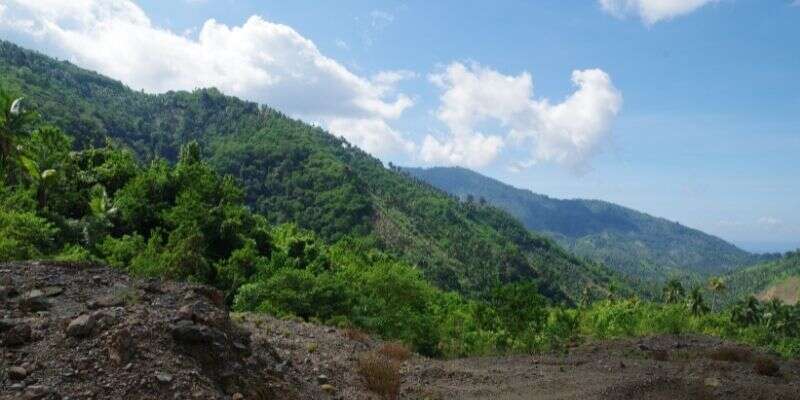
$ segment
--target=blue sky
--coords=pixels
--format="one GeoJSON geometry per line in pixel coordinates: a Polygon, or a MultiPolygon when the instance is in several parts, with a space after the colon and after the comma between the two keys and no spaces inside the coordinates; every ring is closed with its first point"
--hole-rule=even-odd
{"type": "Polygon", "coordinates": [[[104,0],[81,2],[0,0],[0,36],[114,77],[134,87],[154,92],[214,85],[231,94],[269,104],[348,138],[384,160],[404,165],[464,165],[519,187],[556,197],[604,199],[713,233],[753,251],[787,250],[800,247],[800,8],[790,0],[607,0],[513,2],[409,1],[259,1],[225,0],[124,1],[104,0]]]}

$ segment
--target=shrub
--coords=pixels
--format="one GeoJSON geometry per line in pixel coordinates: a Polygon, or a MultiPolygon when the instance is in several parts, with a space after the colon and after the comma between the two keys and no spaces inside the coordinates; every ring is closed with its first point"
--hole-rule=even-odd
{"type": "Polygon", "coordinates": [[[380,395],[385,399],[390,400],[394,400],[398,399],[401,380],[400,367],[400,363],[385,356],[374,352],[369,352],[361,355],[358,361],[358,372],[364,379],[368,389],[380,395]]]}
{"type": "Polygon", "coordinates": [[[143,237],[137,233],[132,235],[126,235],[121,238],[114,238],[108,235],[105,239],[99,246],[99,250],[101,254],[105,259],[109,265],[115,268],[123,269],[127,267],[135,257],[145,249],[145,242],[143,237]]]}
{"type": "Polygon", "coordinates": [[[55,236],[58,231],[53,224],[31,212],[22,212],[1,210],[0,215],[0,261],[21,260],[39,258],[54,249],[55,236]]]}
{"type": "Polygon", "coordinates": [[[368,334],[361,330],[356,328],[348,328],[344,330],[343,335],[348,339],[354,341],[363,343],[367,342],[370,338],[368,334]]]}
{"type": "Polygon", "coordinates": [[[405,361],[411,357],[411,352],[407,346],[400,342],[388,342],[381,345],[377,350],[378,353],[388,358],[396,361],[401,362],[405,361]]]}

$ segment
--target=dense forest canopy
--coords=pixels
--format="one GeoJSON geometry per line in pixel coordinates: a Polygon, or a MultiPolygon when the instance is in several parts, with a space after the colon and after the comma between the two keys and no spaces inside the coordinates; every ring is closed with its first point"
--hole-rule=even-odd
{"type": "Polygon", "coordinates": [[[777,257],[777,255],[752,255],[718,238],[673,222],[610,203],[596,200],[561,200],[513,187],[463,168],[405,168],[406,172],[460,198],[471,198],[475,201],[481,200],[505,210],[518,219],[530,230],[546,234],[576,254],[601,262],[628,276],[650,281],[663,281],[671,276],[704,277],[724,273],[739,267],[777,257]]]}

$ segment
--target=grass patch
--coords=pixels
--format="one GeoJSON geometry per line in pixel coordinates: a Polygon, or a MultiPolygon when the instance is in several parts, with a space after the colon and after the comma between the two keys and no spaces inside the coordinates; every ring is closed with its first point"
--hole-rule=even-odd
{"type": "Polygon", "coordinates": [[[399,392],[401,380],[400,367],[400,363],[383,355],[376,352],[367,352],[360,356],[358,362],[358,372],[364,379],[368,389],[378,394],[387,400],[395,400],[399,398],[399,392]]]}

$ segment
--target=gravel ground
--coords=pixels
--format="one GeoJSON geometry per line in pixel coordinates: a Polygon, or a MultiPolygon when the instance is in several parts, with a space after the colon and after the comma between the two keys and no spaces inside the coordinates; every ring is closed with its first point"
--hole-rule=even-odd
{"type": "MultiPolygon", "coordinates": [[[[247,313],[228,315],[218,291],[199,285],[134,279],[108,268],[32,262],[0,265],[0,400],[11,399],[321,399],[362,400],[383,398],[368,390],[357,369],[360,355],[377,350],[384,343],[359,332],[247,313]]],[[[660,336],[648,338],[587,343],[560,354],[433,360],[415,354],[401,364],[400,399],[497,399],[800,399],[800,361],[785,360],[713,338],[698,336],[660,336]]]]}

